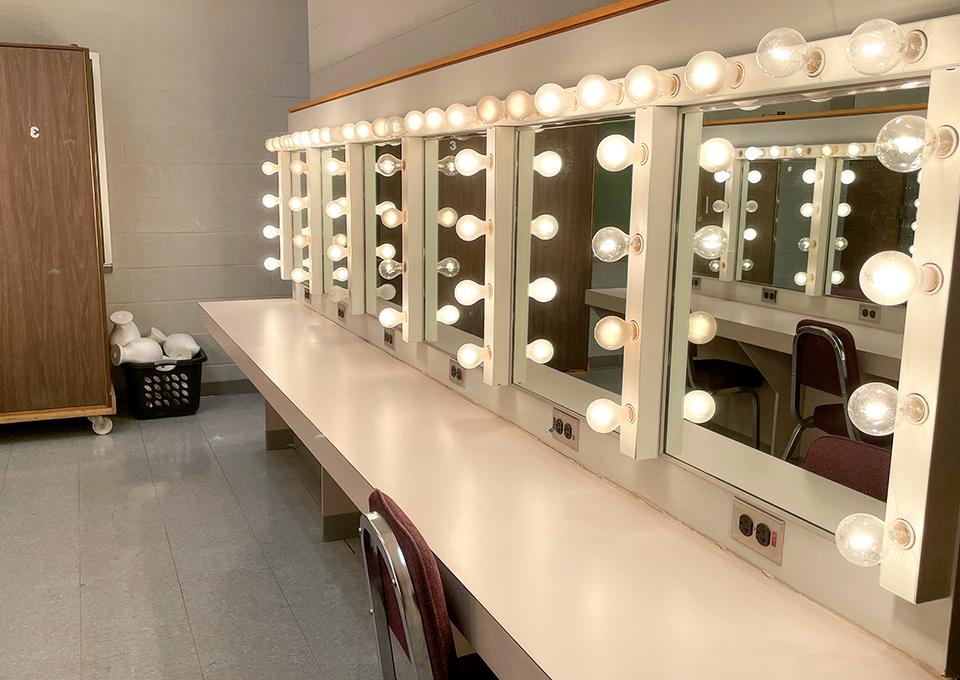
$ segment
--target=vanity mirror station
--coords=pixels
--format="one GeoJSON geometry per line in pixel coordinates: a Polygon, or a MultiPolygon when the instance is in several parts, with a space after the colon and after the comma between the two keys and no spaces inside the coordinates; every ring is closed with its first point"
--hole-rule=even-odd
{"type": "Polygon", "coordinates": [[[635,66],[621,79],[589,74],[568,88],[552,82],[535,89],[386,116],[365,97],[351,109],[365,120],[338,124],[321,104],[291,114],[292,134],[266,140],[279,173],[279,220],[280,254],[264,264],[297,282],[296,299],[378,346],[386,329],[401,329],[391,354],[445,384],[460,369],[459,392],[595,472],[651,503],[805,595],[941,672],[956,673],[960,624],[952,617],[960,470],[952,445],[960,431],[949,405],[960,393],[948,342],[960,296],[953,278],[960,185],[957,128],[960,124],[960,15],[906,24],[868,20],[850,34],[809,43],[791,28],[765,34],[754,53],[729,57],[703,50],[675,69],[635,66]],[[322,236],[325,256],[306,250],[305,234],[322,236]],[[310,170],[300,183],[299,162],[310,170]]]}

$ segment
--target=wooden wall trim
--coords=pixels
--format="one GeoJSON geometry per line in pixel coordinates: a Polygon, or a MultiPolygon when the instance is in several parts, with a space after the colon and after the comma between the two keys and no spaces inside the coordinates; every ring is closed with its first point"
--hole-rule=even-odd
{"type": "Polygon", "coordinates": [[[292,113],[397,81],[483,56],[561,33],[637,10],[659,4],[669,0],[617,0],[601,7],[533,29],[500,39],[413,67],[396,72],[390,75],[336,91],[291,107],[288,112],[292,113]]]}

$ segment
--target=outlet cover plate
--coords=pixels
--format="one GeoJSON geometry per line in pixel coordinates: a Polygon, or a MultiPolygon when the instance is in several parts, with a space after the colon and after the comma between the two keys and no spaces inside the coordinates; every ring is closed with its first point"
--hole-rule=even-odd
{"type": "Polygon", "coordinates": [[[782,558],[785,529],[784,521],[738,498],[734,498],[732,506],[730,534],[734,540],[768,559],[778,565],[782,565],[782,558]],[[740,519],[742,515],[747,515],[752,522],[749,535],[742,533],[740,529],[740,519]],[[760,539],[765,539],[769,542],[765,546],[760,539]]]}
{"type": "Polygon", "coordinates": [[[550,431],[554,438],[576,451],[579,447],[580,417],[555,407],[552,413],[552,419],[550,431]]]}
{"type": "Polygon", "coordinates": [[[881,322],[881,306],[863,303],[859,303],[859,314],[858,319],[863,322],[878,324],[881,322]]]}
{"type": "Polygon", "coordinates": [[[449,382],[460,387],[465,387],[465,379],[466,371],[455,359],[451,358],[449,362],[449,371],[448,376],[449,382]]]}

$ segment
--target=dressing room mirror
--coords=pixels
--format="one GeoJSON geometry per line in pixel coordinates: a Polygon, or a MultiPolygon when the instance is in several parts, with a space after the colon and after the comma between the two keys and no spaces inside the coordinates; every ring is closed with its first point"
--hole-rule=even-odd
{"type": "Polygon", "coordinates": [[[611,257],[599,243],[608,232],[617,235],[629,232],[631,200],[631,165],[615,170],[605,168],[598,160],[598,147],[604,139],[633,141],[634,118],[628,117],[520,129],[518,133],[518,179],[513,382],[577,413],[584,413],[588,404],[599,397],[619,400],[622,384],[623,348],[601,348],[593,334],[601,317],[624,317],[627,276],[627,251],[611,257]]]}
{"type": "MultiPolygon", "coordinates": [[[[307,200],[305,207],[293,212],[293,251],[294,255],[292,276],[293,280],[303,284],[304,288],[309,291],[311,285],[312,269],[311,248],[312,240],[312,230],[310,226],[311,209],[307,200]]],[[[290,166],[292,195],[305,198],[309,197],[308,184],[308,174],[310,170],[305,151],[299,151],[292,154],[290,166]]]]}
{"type": "Polygon", "coordinates": [[[387,305],[399,310],[402,305],[402,265],[405,256],[402,245],[402,155],[400,141],[365,146],[364,161],[365,232],[367,291],[366,312],[375,315],[387,305]]]}
{"type": "Polygon", "coordinates": [[[859,286],[861,268],[870,256],[891,250],[909,253],[916,222],[919,174],[890,170],[876,158],[875,141],[883,125],[900,115],[924,115],[927,93],[922,83],[907,83],[864,92],[818,93],[769,103],[760,101],[733,108],[685,113],[680,177],[673,330],[667,434],[667,453],[830,530],[846,515],[860,511],[882,515],[889,473],[893,430],[868,426],[855,391],[869,383],[897,387],[906,305],[881,306],[870,301],[859,286]]]}
{"type": "Polygon", "coordinates": [[[458,348],[467,343],[484,346],[484,305],[482,297],[468,294],[485,283],[485,231],[487,222],[486,195],[486,171],[462,166],[459,171],[455,159],[458,153],[469,150],[471,159],[487,155],[487,136],[483,132],[424,139],[424,178],[425,340],[454,356],[458,348]],[[459,301],[456,292],[458,284],[462,284],[459,301]]]}
{"type": "Polygon", "coordinates": [[[342,299],[347,297],[349,288],[349,254],[347,238],[347,175],[346,150],[342,146],[327,150],[322,154],[323,162],[323,180],[322,184],[323,210],[325,281],[326,290],[333,293],[334,297],[342,299]]]}

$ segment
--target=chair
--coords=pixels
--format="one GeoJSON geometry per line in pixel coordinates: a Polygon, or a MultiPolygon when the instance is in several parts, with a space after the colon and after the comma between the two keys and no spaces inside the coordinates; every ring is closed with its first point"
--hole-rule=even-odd
{"type": "Polygon", "coordinates": [[[886,502],[890,469],[891,451],[885,448],[864,442],[852,440],[842,436],[828,435],[816,439],[810,446],[801,466],[806,470],[882,501],[886,502]]]}
{"type": "Polygon", "coordinates": [[[436,559],[425,540],[410,520],[393,500],[379,490],[374,490],[369,499],[370,512],[360,517],[360,533],[365,568],[368,579],[379,657],[384,680],[395,680],[397,676],[390,631],[411,663],[417,680],[465,680],[469,678],[496,678],[475,654],[458,660],[436,559]]]}
{"type": "Polygon", "coordinates": [[[691,388],[704,390],[714,395],[745,393],[751,397],[753,413],[753,447],[760,450],[760,421],[759,398],[757,391],[764,383],[763,375],[754,367],[723,359],[696,359],[697,346],[690,342],[687,365],[687,380],[691,388]]]}

